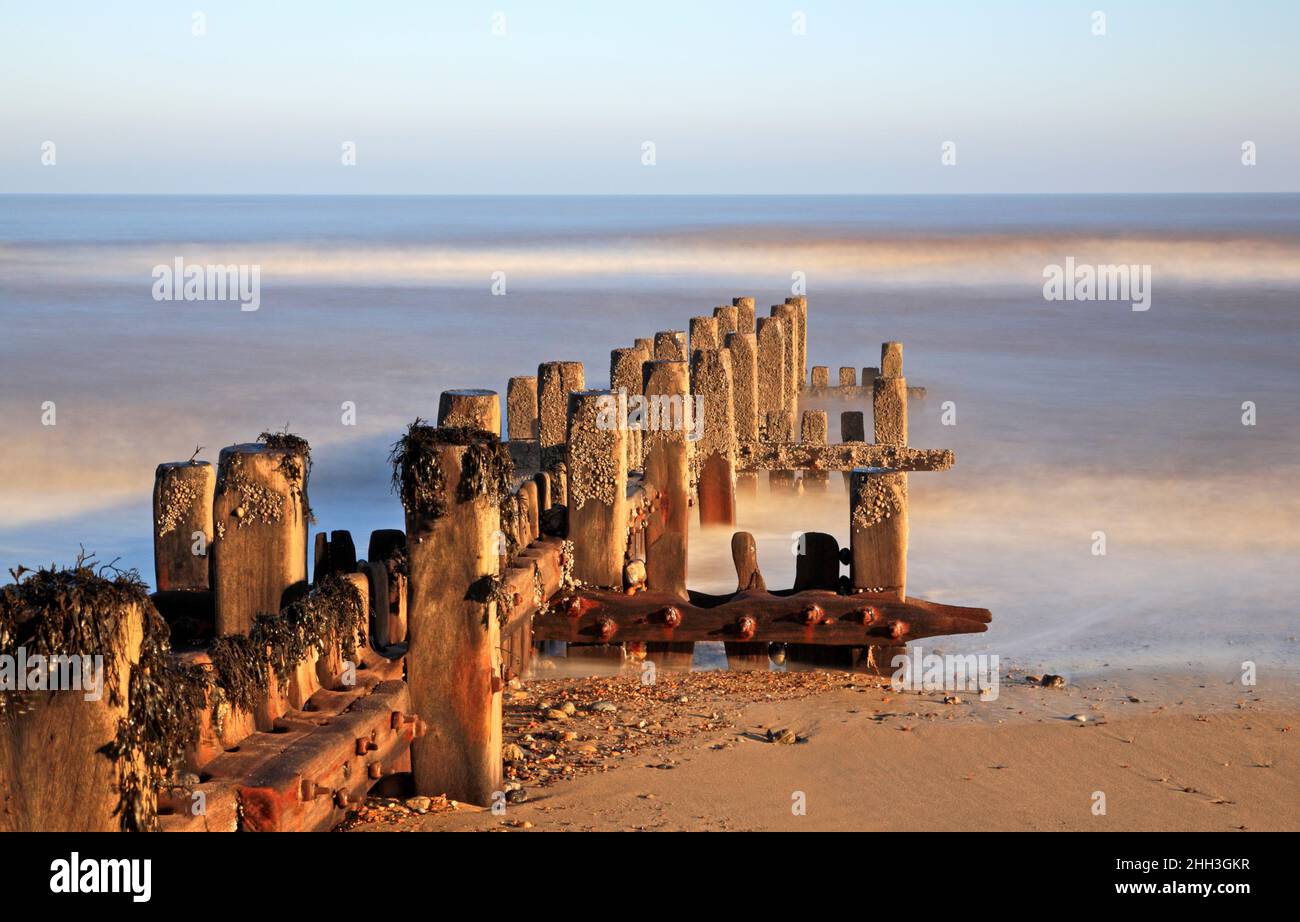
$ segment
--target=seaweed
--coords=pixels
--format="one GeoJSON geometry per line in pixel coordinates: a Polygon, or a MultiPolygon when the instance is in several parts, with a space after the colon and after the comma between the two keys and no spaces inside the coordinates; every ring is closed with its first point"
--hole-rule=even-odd
{"type": "Polygon", "coordinates": [[[286,451],[278,469],[290,484],[294,495],[302,501],[305,519],[308,523],[315,524],[315,518],[309,502],[306,490],[312,466],[311,449],[307,440],[289,431],[286,423],[286,428],[279,432],[264,431],[258,437],[258,441],[270,448],[286,451]]]}
{"type": "MultiPolygon", "coordinates": [[[[119,666],[115,652],[120,643],[123,616],[133,604],[151,611],[148,589],[136,570],[118,571],[112,563],[101,565],[82,549],[73,566],[30,569],[22,566],[9,570],[14,582],[0,589],[0,654],[13,655],[22,646],[29,657],[37,654],[48,657],[61,655],[102,656],[105,664],[105,681],[110,705],[121,706],[119,666]]],[[[16,702],[20,712],[29,697],[42,692],[24,692],[0,696],[0,724],[16,702]]]]}
{"type": "MultiPolygon", "coordinates": [[[[147,589],[135,571],[117,571],[109,564],[98,568],[83,551],[73,567],[31,570],[21,567],[11,571],[15,582],[0,589],[0,654],[11,654],[21,645],[31,653],[103,655],[108,704],[122,706],[118,654],[125,612],[138,605],[143,615],[140,657],[130,674],[125,715],[119,722],[115,738],[102,751],[116,762],[119,775],[118,813],[123,831],[147,831],[157,829],[156,800],[158,792],[173,785],[188,749],[198,742],[203,711],[210,704],[215,724],[224,706],[253,711],[265,700],[271,674],[286,682],[311,649],[323,654],[337,646],[345,658],[353,659],[366,640],[367,617],[357,588],[339,573],[324,577],[312,592],[285,608],[279,616],[259,614],[249,634],[223,636],[214,641],[209,652],[211,665],[189,665],[171,653],[169,628],[150,600],[147,589]]],[[[0,724],[23,713],[23,695],[0,695],[0,724]]]]}
{"type": "Polygon", "coordinates": [[[433,521],[446,514],[448,506],[446,476],[439,459],[438,448],[451,445],[467,446],[456,496],[460,502],[486,496],[496,503],[509,490],[513,469],[507,446],[491,433],[472,427],[433,427],[418,417],[391,448],[389,459],[393,467],[392,488],[399,496],[408,515],[433,521]]]}

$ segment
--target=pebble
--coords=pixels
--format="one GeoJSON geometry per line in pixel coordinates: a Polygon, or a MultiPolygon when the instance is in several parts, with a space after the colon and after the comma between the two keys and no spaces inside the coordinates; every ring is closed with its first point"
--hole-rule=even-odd
{"type": "Polygon", "coordinates": [[[418,796],[409,798],[405,801],[405,805],[419,813],[427,812],[431,806],[431,798],[424,796],[418,796]]]}
{"type": "Polygon", "coordinates": [[[606,701],[600,701],[595,703],[591,707],[591,711],[598,713],[611,713],[616,711],[616,707],[612,702],[606,701]]]}
{"type": "Polygon", "coordinates": [[[504,761],[522,761],[525,757],[523,749],[518,745],[514,743],[508,743],[502,747],[502,756],[504,761]]]}
{"type": "Polygon", "coordinates": [[[564,711],[559,709],[552,708],[546,710],[544,715],[547,719],[559,721],[567,720],[569,718],[569,714],[564,711]]]}
{"type": "Polygon", "coordinates": [[[1088,719],[1087,715],[1081,713],[1072,715],[1071,720],[1081,723],[1086,723],[1088,719]]]}
{"type": "Polygon", "coordinates": [[[1046,674],[1041,677],[1040,684],[1042,687],[1053,688],[1062,688],[1066,686],[1066,681],[1061,675],[1046,674]]]}

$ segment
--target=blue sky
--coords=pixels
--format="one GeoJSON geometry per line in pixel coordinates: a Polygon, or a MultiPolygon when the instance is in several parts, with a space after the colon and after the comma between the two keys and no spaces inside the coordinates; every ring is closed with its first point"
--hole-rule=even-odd
{"type": "Polygon", "coordinates": [[[1295,191],[1300,185],[1300,3],[1286,2],[853,2],[591,3],[489,2],[188,2],[5,4],[0,30],[0,192],[546,193],[1295,191]],[[1242,141],[1257,144],[1258,166],[1241,166],[1242,141]],[[339,163],[344,141],[356,143],[357,166],[339,163]],[[939,163],[943,142],[956,142],[956,166],[939,163]],[[1106,13],[1106,36],[1093,36],[1093,10],[1106,13]],[[56,166],[40,164],[45,141],[56,143],[56,166]],[[792,12],[806,14],[806,35],[792,35],[792,12]],[[206,36],[191,34],[194,11],[206,14],[206,36]],[[657,146],[653,168],[640,162],[645,140],[657,146]],[[492,34],[496,11],[505,13],[506,35],[492,34]]]}

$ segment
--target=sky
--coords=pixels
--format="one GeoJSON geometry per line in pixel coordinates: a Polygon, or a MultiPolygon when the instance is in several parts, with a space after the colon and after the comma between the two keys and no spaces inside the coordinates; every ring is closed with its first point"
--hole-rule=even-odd
{"type": "Polygon", "coordinates": [[[4,3],[0,15],[0,192],[424,194],[582,194],[1116,192],[1300,192],[1300,3],[1106,0],[1019,2],[591,2],[252,2],[4,3]],[[1254,144],[1256,165],[1242,165],[1244,143],[1254,144]],[[344,165],[344,144],[355,145],[355,165],[344,165]]]}

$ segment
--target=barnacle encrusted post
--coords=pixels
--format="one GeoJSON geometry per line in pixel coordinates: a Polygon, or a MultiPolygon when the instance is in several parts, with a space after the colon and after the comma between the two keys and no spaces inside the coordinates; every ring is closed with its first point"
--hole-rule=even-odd
{"type": "Polygon", "coordinates": [[[714,348],[694,350],[691,371],[691,388],[701,405],[703,419],[697,422],[700,437],[694,446],[699,477],[697,490],[700,522],[702,526],[734,526],[736,519],[735,483],[735,433],[731,356],[728,350],[714,348]]]}
{"type": "Polygon", "coordinates": [[[156,469],[153,496],[153,527],[156,591],[209,590],[209,548],[213,540],[213,504],[216,476],[215,468],[207,461],[185,461],[160,464],[156,469]]]}
{"type": "Polygon", "coordinates": [[[278,614],[288,590],[305,584],[307,577],[307,537],[310,512],[306,495],[311,456],[306,441],[288,434],[264,434],[262,441],[229,446],[220,452],[213,510],[215,538],[213,545],[213,582],[217,636],[248,633],[258,613],[278,614]]]}
{"type": "Polygon", "coordinates": [[[438,427],[468,427],[483,430],[500,436],[501,426],[500,397],[496,391],[484,389],[454,389],[441,392],[439,403],[438,427]]]}
{"type": "Polygon", "coordinates": [[[565,453],[564,443],[567,427],[568,393],[585,389],[585,371],[581,362],[567,361],[541,363],[537,376],[538,398],[540,467],[548,471],[554,464],[563,460],[565,453]]]}
{"type": "MultiPolygon", "coordinates": [[[[863,411],[842,411],[840,419],[840,442],[844,443],[853,442],[865,442],[865,427],[863,411]]],[[[851,471],[844,471],[842,475],[846,492],[851,488],[851,471]]]]}
{"type": "Polygon", "coordinates": [[[688,337],[685,331],[670,330],[656,332],[653,341],[653,361],[687,361],[689,356],[688,349],[688,337]]]}
{"type": "Polygon", "coordinates": [[[797,418],[799,394],[802,388],[803,378],[800,361],[799,320],[799,311],[797,305],[786,303],[770,307],[770,316],[781,321],[783,328],[783,343],[785,359],[784,386],[785,409],[793,418],[797,418]]]}
{"type": "MultiPolygon", "coordinates": [[[[622,390],[630,404],[643,394],[644,374],[644,364],[651,359],[650,352],[642,345],[611,350],[610,369],[610,388],[617,394],[622,390]]],[[[628,471],[641,470],[644,451],[639,419],[633,419],[637,425],[628,425],[626,442],[627,454],[628,471]]]]}
{"type": "Polygon", "coordinates": [[[692,355],[697,351],[703,349],[716,349],[721,347],[721,340],[719,335],[718,318],[712,315],[689,318],[689,348],[692,355]]]}
{"type": "MultiPolygon", "coordinates": [[[[655,361],[645,365],[646,425],[647,452],[644,470],[644,482],[658,490],[658,505],[648,514],[645,531],[646,585],[651,590],[671,593],[684,600],[688,598],[686,585],[689,520],[690,461],[686,435],[691,426],[692,403],[689,399],[689,367],[685,361],[655,361]]],[[[693,643],[647,643],[647,653],[662,668],[689,668],[693,643]]]]}
{"type": "Polygon", "coordinates": [[[686,600],[687,545],[689,521],[689,466],[686,435],[690,420],[688,364],[683,361],[653,361],[645,366],[646,423],[647,455],[645,465],[645,482],[659,490],[659,505],[648,518],[646,529],[647,585],[652,590],[672,593],[686,600]]]}
{"type": "Polygon", "coordinates": [[[492,589],[497,573],[501,502],[509,490],[512,474],[508,450],[492,433],[471,429],[433,428],[417,420],[393,448],[394,481],[405,507],[409,580],[407,676],[413,709],[432,729],[412,746],[412,769],[417,792],[488,806],[501,783],[501,685],[499,624],[492,589]]]}
{"type": "MultiPolygon", "coordinates": [[[[786,379],[789,367],[786,361],[785,325],[778,317],[758,318],[758,328],[756,336],[757,350],[757,418],[761,428],[772,413],[784,413],[786,406],[786,379]]],[[[763,432],[763,437],[773,441],[771,433],[763,432]]]]}
{"type": "Polygon", "coordinates": [[[756,333],[755,321],[756,317],[756,302],[753,296],[737,296],[731,300],[737,311],[737,331],[743,333],[756,333]]]}
{"type": "Polygon", "coordinates": [[[602,587],[622,588],[622,576],[627,540],[627,430],[621,417],[617,395],[612,390],[587,390],[569,394],[567,467],[569,475],[568,506],[568,534],[575,547],[573,569],[574,577],[582,583],[602,587]]]}
{"type": "MultiPolygon", "coordinates": [[[[759,437],[758,392],[758,345],[756,333],[750,332],[733,332],[726,335],[725,346],[731,357],[734,429],[737,442],[755,442],[759,437]]],[[[738,495],[755,496],[757,491],[758,473],[754,472],[738,472],[736,476],[736,491],[738,495]]]]}
{"type": "Polygon", "coordinates": [[[512,460],[516,470],[535,471],[541,467],[539,438],[538,378],[534,376],[512,376],[508,381],[506,396],[507,432],[512,460]]]}
{"type": "Polygon", "coordinates": [[[906,475],[888,468],[867,467],[853,469],[850,490],[850,545],[851,559],[850,578],[854,590],[886,593],[900,599],[905,598],[906,564],[908,532],[906,475]]]}
{"type": "Polygon", "coordinates": [[[797,370],[797,379],[800,383],[799,387],[801,391],[806,386],[808,379],[807,351],[808,301],[806,296],[790,296],[785,299],[784,303],[795,306],[797,370]]]}
{"type": "Polygon", "coordinates": [[[738,321],[738,307],[733,304],[714,307],[713,314],[717,321],[719,340],[719,345],[723,346],[728,335],[737,331],[738,321]]]}
{"type": "MultiPolygon", "coordinates": [[[[825,410],[807,410],[802,413],[801,424],[801,443],[811,445],[828,445],[828,418],[825,410]]],[[[825,471],[805,470],[802,475],[804,490],[826,491],[830,474],[825,471]]]]}
{"type": "Polygon", "coordinates": [[[132,673],[140,659],[146,616],[161,624],[148,599],[147,590],[133,572],[106,578],[82,560],[74,568],[37,570],[0,590],[0,765],[0,831],[112,831],[152,817],[154,790],[138,780],[145,775],[140,751],[117,752],[119,729],[128,722],[132,673]],[[119,816],[119,805],[130,801],[131,818],[119,816]]]}

